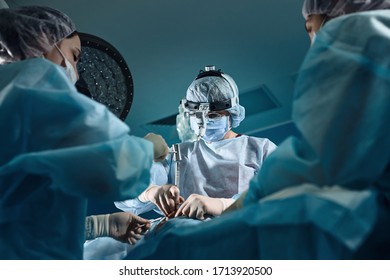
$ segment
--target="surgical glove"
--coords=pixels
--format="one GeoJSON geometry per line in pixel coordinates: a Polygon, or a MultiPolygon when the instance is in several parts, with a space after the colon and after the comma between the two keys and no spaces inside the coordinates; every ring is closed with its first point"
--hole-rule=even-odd
{"type": "Polygon", "coordinates": [[[108,236],[125,243],[129,243],[133,245],[142,237],[150,227],[150,223],[149,220],[144,219],[133,214],[125,212],[118,212],[118,213],[102,215],[94,215],[86,217],[85,224],[86,240],[94,239],[100,237],[104,237],[108,236]]]}
{"type": "Polygon", "coordinates": [[[161,211],[165,216],[167,216],[176,210],[179,204],[185,200],[180,196],[180,192],[177,186],[169,184],[161,186],[153,185],[150,186],[138,197],[140,201],[145,202],[149,201],[155,204],[161,211]]]}
{"type": "Polygon", "coordinates": [[[150,221],[128,212],[119,212],[110,214],[109,219],[109,236],[117,240],[122,242],[127,243],[134,245],[138,240],[140,240],[150,227],[151,225],[150,221]]]}
{"type": "Polygon", "coordinates": [[[165,159],[169,152],[169,149],[167,144],[162,136],[153,133],[149,133],[143,138],[153,143],[154,149],[154,160],[157,161],[161,161],[165,159]]]}
{"type": "Polygon", "coordinates": [[[191,194],[187,199],[179,208],[176,213],[175,217],[181,216],[185,216],[202,220],[205,219],[206,215],[213,216],[219,216],[225,209],[231,205],[234,201],[233,199],[217,198],[213,198],[196,194],[191,194]]]}

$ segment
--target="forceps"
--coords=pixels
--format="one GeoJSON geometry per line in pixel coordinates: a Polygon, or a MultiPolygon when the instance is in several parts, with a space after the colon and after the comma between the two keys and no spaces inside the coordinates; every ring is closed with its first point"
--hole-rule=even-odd
{"type": "Polygon", "coordinates": [[[164,216],[153,219],[150,219],[149,222],[152,223],[156,222],[160,222],[169,218],[173,218],[176,212],[177,211],[175,211],[171,213],[167,216],[164,216]]]}
{"type": "Polygon", "coordinates": [[[160,221],[166,218],[164,215],[163,217],[161,217],[149,220],[150,223],[152,223],[160,221]]]}
{"type": "MultiPolygon", "coordinates": [[[[149,221],[151,224],[156,223],[158,223],[165,219],[167,217],[162,216],[164,217],[154,218],[156,219],[150,219],[149,221]]],[[[139,227],[143,227],[147,224],[144,224],[139,227]]]]}

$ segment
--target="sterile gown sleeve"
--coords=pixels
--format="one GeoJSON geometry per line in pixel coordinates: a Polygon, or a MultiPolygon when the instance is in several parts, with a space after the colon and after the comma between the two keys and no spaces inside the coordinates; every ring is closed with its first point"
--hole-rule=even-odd
{"type": "MultiPolygon", "coordinates": [[[[125,200],[126,201],[118,201],[114,202],[115,206],[119,209],[126,212],[130,212],[138,215],[144,213],[154,210],[158,213],[162,214],[155,204],[151,202],[143,202],[137,198],[125,200]]],[[[162,186],[168,183],[168,171],[169,167],[166,159],[165,161],[161,162],[154,162],[150,171],[151,175],[151,184],[162,186]]]]}
{"type": "Polygon", "coordinates": [[[47,178],[51,188],[60,190],[71,195],[90,197],[103,197],[109,200],[115,200],[135,197],[148,186],[150,179],[150,170],[153,159],[153,148],[151,143],[141,138],[129,136],[129,128],[104,106],[78,93],[73,85],[68,82],[61,68],[43,59],[33,59],[4,66],[8,70],[2,71],[0,107],[1,130],[0,171],[2,185],[7,185],[6,189],[1,190],[9,195],[2,194],[3,198],[11,200],[22,194],[21,187],[27,179],[33,180],[34,175],[47,178]],[[11,193],[19,187],[20,191],[11,193]]]}
{"type": "Polygon", "coordinates": [[[390,47],[390,21],[387,10],[379,12],[367,12],[352,16],[344,16],[329,22],[319,33],[315,42],[309,51],[301,67],[295,89],[293,105],[293,119],[302,136],[301,138],[292,137],[283,142],[266,160],[260,172],[251,182],[244,204],[250,203],[284,188],[305,183],[313,183],[318,186],[335,185],[357,190],[372,187],[388,192],[390,188],[390,174],[389,157],[390,130],[388,124],[390,120],[390,60],[388,55],[390,47]],[[360,30],[352,33],[351,30],[360,30]]]}

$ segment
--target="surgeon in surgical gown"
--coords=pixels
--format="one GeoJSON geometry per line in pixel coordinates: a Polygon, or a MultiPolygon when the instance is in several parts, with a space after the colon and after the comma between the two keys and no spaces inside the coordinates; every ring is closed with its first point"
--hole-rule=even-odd
{"type": "MultiPolygon", "coordinates": [[[[386,1],[367,1],[367,5],[356,6],[356,13],[340,16],[327,22],[318,33],[300,69],[294,93],[293,110],[293,119],[302,136],[288,138],[267,158],[260,171],[251,182],[248,192],[235,202],[229,210],[233,210],[211,221],[195,227],[176,227],[169,221],[165,224],[168,228],[159,238],[158,242],[141,244],[129,258],[158,259],[390,259],[390,148],[390,127],[390,11],[365,11],[364,8],[376,10],[388,7],[375,5],[386,1]]],[[[329,1],[315,1],[324,3],[329,1]]]]}
{"type": "Polygon", "coordinates": [[[239,104],[239,92],[235,81],[228,75],[208,65],[194,80],[188,88],[185,99],[181,101],[190,116],[191,127],[194,134],[199,135],[200,139],[196,141],[187,141],[179,145],[181,159],[177,162],[172,154],[164,161],[155,164],[152,170],[152,185],[136,199],[114,203],[119,209],[139,214],[158,207],[165,216],[176,212],[175,216],[184,216],[203,220],[208,216],[218,216],[243,192],[248,188],[249,182],[259,171],[265,159],[276,149],[276,145],[268,139],[248,136],[235,133],[232,128],[238,127],[245,116],[245,108],[239,104]],[[204,133],[200,136],[198,123],[207,122],[204,133]],[[208,103],[210,108],[202,112],[198,109],[208,103]],[[180,176],[176,180],[176,164],[179,165],[180,176]],[[196,118],[202,113],[206,115],[205,120],[196,118]]]}
{"type": "Polygon", "coordinates": [[[0,259],[81,259],[85,237],[85,222],[87,197],[96,197],[114,200],[136,197],[148,186],[150,179],[150,170],[155,152],[152,143],[141,138],[129,136],[129,128],[103,106],[78,93],[74,85],[77,78],[76,64],[80,51],[80,42],[73,22],[64,14],[51,8],[31,6],[14,9],[0,9],[0,199],[0,259]]]}

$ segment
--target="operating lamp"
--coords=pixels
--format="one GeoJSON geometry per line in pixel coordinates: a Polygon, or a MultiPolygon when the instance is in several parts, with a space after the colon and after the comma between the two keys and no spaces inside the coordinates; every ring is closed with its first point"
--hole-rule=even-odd
{"type": "Polygon", "coordinates": [[[124,121],[129,113],[133,99],[134,89],[132,76],[129,68],[123,57],[115,47],[103,39],[93,35],[85,33],[79,33],[81,44],[81,56],[77,66],[80,78],[76,85],[78,91],[88,96],[92,99],[103,104],[113,113],[119,118],[124,121]]]}

